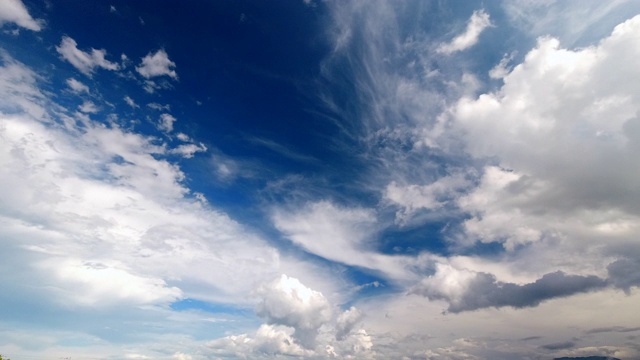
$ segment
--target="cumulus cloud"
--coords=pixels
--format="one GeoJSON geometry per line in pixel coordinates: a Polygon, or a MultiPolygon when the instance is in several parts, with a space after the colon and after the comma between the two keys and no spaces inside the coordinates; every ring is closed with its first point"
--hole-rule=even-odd
{"type": "Polygon", "coordinates": [[[119,65],[106,59],[106,50],[100,49],[92,49],[88,52],[78,49],[76,41],[68,36],[64,36],[61,41],[60,45],[55,48],[63,58],[71,63],[74,67],[87,76],[91,76],[95,69],[96,68],[101,68],[113,71],[121,69],[119,65]]]}
{"type": "Polygon", "coordinates": [[[21,0],[5,0],[0,3],[0,27],[6,23],[14,23],[21,27],[35,31],[40,31],[42,28],[42,20],[34,20],[21,0]]]}
{"type": "Polygon", "coordinates": [[[305,286],[297,279],[282,275],[280,278],[259,288],[258,293],[262,298],[257,308],[257,314],[265,319],[271,324],[285,325],[291,327],[295,330],[293,335],[300,343],[309,348],[314,347],[319,328],[331,319],[332,312],[328,301],[322,294],[305,286]]]}
{"type": "Polygon", "coordinates": [[[477,43],[480,35],[486,28],[492,26],[489,16],[484,10],[478,10],[473,13],[468,22],[465,32],[455,37],[451,42],[442,44],[437,48],[437,52],[445,54],[449,54],[467,49],[471,47],[477,43]]]}
{"type": "Polygon", "coordinates": [[[159,49],[154,54],[150,53],[143,58],[140,65],[136,67],[136,71],[141,75],[147,79],[165,75],[177,80],[178,76],[175,70],[176,64],[169,59],[168,55],[164,49],[159,49]]]}
{"type": "Polygon", "coordinates": [[[609,282],[613,285],[624,290],[627,294],[630,292],[631,287],[636,287],[640,286],[640,261],[636,259],[628,259],[624,258],[616,261],[607,266],[609,277],[609,282]]]}
{"type": "Polygon", "coordinates": [[[519,308],[537,306],[543,301],[561,297],[565,297],[580,293],[601,289],[607,286],[607,281],[596,276],[568,275],[560,271],[546,274],[534,282],[522,285],[498,281],[494,275],[487,273],[456,269],[448,265],[439,264],[434,275],[427,278],[411,290],[412,293],[423,295],[433,300],[446,300],[449,304],[448,311],[455,313],[491,307],[499,307],[508,306],[519,308]]]}
{"type": "Polygon", "coordinates": [[[350,334],[357,323],[361,321],[364,317],[364,313],[355,307],[351,307],[339,315],[336,321],[336,340],[343,340],[346,336],[350,334]]]}

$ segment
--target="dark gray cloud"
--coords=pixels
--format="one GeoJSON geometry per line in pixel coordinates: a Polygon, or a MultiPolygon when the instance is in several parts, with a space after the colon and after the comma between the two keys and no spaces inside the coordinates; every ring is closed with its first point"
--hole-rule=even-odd
{"type": "Polygon", "coordinates": [[[640,331],[640,327],[635,327],[631,328],[620,326],[611,326],[613,327],[608,327],[596,328],[586,331],[587,334],[593,334],[611,332],[623,333],[630,332],[640,331]]]}
{"type": "Polygon", "coordinates": [[[567,342],[562,342],[554,343],[543,345],[540,347],[549,350],[560,350],[572,348],[575,346],[575,343],[571,341],[565,341],[567,342]]]}
{"type": "Polygon", "coordinates": [[[607,281],[595,276],[567,275],[563,272],[558,271],[553,273],[546,274],[541,278],[532,283],[521,285],[497,281],[495,275],[487,273],[477,273],[475,279],[472,280],[464,294],[458,299],[451,299],[437,289],[425,287],[414,289],[414,292],[432,299],[448,300],[450,304],[447,311],[455,313],[491,307],[499,307],[510,306],[515,308],[534,307],[546,300],[561,297],[565,297],[602,288],[607,286],[607,281]]]}
{"type": "Polygon", "coordinates": [[[623,290],[627,295],[630,291],[630,288],[634,286],[640,286],[640,260],[620,259],[610,264],[607,268],[609,276],[608,280],[610,284],[623,290]]]}

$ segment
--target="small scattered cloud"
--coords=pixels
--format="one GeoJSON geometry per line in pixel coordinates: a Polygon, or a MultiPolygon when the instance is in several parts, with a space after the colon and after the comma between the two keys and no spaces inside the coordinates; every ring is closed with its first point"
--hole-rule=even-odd
{"type": "Polygon", "coordinates": [[[160,76],[168,76],[176,80],[179,78],[175,70],[176,64],[169,59],[168,55],[164,49],[159,49],[154,53],[150,53],[143,58],[140,65],[136,67],[136,71],[141,75],[147,79],[160,76]]]}
{"type": "Polygon", "coordinates": [[[489,15],[483,10],[478,10],[473,13],[468,22],[465,32],[455,37],[451,42],[442,44],[437,48],[437,52],[445,54],[449,54],[467,49],[471,47],[477,43],[480,35],[486,28],[492,26],[489,15]]]}
{"type": "Polygon", "coordinates": [[[20,0],[2,0],[0,3],[0,26],[2,26],[6,23],[14,23],[20,27],[34,31],[38,31],[42,30],[43,22],[42,20],[35,20],[29,13],[24,3],[20,0]]]}
{"type": "Polygon", "coordinates": [[[164,113],[160,115],[160,117],[158,127],[159,130],[163,131],[168,133],[173,131],[173,125],[174,123],[177,119],[173,116],[172,115],[167,113],[164,113]]]}
{"type": "Polygon", "coordinates": [[[203,152],[207,151],[207,148],[203,143],[197,144],[190,143],[192,144],[182,144],[170,150],[170,153],[176,154],[180,155],[185,158],[192,158],[196,152],[203,152]]]}
{"type": "Polygon", "coordinates": [[[74,67],[87,76],[91,76],[95,68],[102,68],[108,70],[115,71],[120,69],[120,66],[116,63],[106,60],[106,50],[102,49],[92,49],[88,52],[78,49],[76,40],[64,35],[60,44],[56,49],[63,58],[71,63],[74,67]]]}
{"type": "Polygon", "coordinates": [[[148,107],[155,110],[162,111],[170,111],[171,109],[171,108],[170,104],[167,104],[163,105],[156,102],[151,102],[153,103],[148,103],[147,106],[148,107]]]}
{"type": "Polygon", "coordinates": [[[130,97],[125,95],[124,100],[130,107],[135,109],[141,107],[130,97]]]}
{"type": "Polygon", "coordinates": [[[86,100],[78,108],[81,112],[85,113],[89,113],[93,114],[98,113],[100,109],[96,104],[91,101],[86,100]]]}
{"type": "Polygon", "coordinates": [[[89,93],[89,87],[83,83],[73,78],[69,78],[66,82],[68,87],[75,93],[77,94],[84,93],[89,93]]]}

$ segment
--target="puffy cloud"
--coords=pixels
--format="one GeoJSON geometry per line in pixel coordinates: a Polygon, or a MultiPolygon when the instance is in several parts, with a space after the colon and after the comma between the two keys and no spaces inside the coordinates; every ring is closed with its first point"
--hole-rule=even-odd
{"type": "Polygon", "coordinates": [[[83,83],[73,78],[69,78],[66,82],[68,86],[74,93],[78,94],[85,93],[89,93],[89,87],[83,83]]]}
{"type": "Polygon", "coordinates": [[[23,2],[20,0],[5,0],[0,3],[0,27],[5,23],[14,23],[21,27],[35,31],[40,31],[42,28],[42,20],[34,20],[29,13],[23,2]]]}
{"type": "Polygon", "coordinates": [[[413,288],[411,292],[425,296],[433,300],[446,300],[449,304],[448,311],[455,313],[483,308],[508,306],[519,308],[536,306],[543,301],[555,298],[569,296],[579,293],[601,289],[607,286],[607,281],[595,276],[567,275],[560,271],[546,274],[534,282],[522,285],[498,281],[493,274],[456,269],[448,265],[438,264],[435,274],[423,280],[422,283],[413,288]]]}
{"type": "Polygon", "coordinates": [[[86,52],[78,49],[76,41],[68,36],[64,36],[61,41],[60,45],[55,48],[61,56],[81,72],[87,76],[91,76],[95,68],[101,68],[113,71],[120,69],[120,66],[116,63],[109,61],[105,58],[107,54],[105,50],[92,48],[90,52],[86,52]]]}
{"type": "Polygon", "coordinates": [[[269,323],[289,326],[296,330],[293,335],[302,345],[310,348],[314,346],[316,337],[321,326],[331,320],[331,308],[326,298],[320,293],[305,286],[297,279],[282,275],[280,278],[259,288],[258,293],[262,298],[257,308],[257,314],[266,319],[269,323]]]}
{"type": "Polygon", "coordinates": [[[609,276],[609,282],[615,286],[622,289],[629,294],[631,287],[640,286],[640,262],[636,259],[620,259],[610,264],[607,268],[609,276]]]}
{"type": "Polygon", "coordinates": [[[350,334],[356,324],[362,320],[364,316],[363,312],[353,306],[347,310],[339,315],[336,321],[336,340],[343,340],[346,336],[350,334]]]}
{"type": "Polygon", "coordinates": [[[557,253],[560,245],[570,253],[603,246],[616,256],[624,256],[627,251],[640,252],[633,240],[640,229],[636,225],[640,217],[640,192],[634,182],[640,175],[634,159],[640,154],[639,125],[640,103],[638,81],[640,70],[630,65],[640,54],[640,42],[635,35],[640,27],[640,17],[636,16],[615,27],[611,34],[593,46],[573,50],[561,48],[557,39],[545,37],[539,39],[536,47],[527,54],[524,61],[503,77],[504,84],[500,89],[474,98],[464,97],[455,103],[451,111],[451,128],[463,141],[466,150],[472,157],[498,165],[485,167],[478,186],[456,200],[457,205],[472,216],[462,224],[466,236],[456,237],[456,241],[470,243],[478,240],[484,242],[501,242],[510,252],[525,244],[554,241],[557,253]]]}
{"type": "Polygon", "coordinates": [[[489,16],[484,10],[478,10],[473,13],[468,22],[465,32],[457,36],[449,43],[441,44],[437,49],[438,52],[445,54],[450,54],[455,52],[464,50],[471,47],[477,43],[480,35],[486,28],[492,26],[489,16]]]}
{"type": "Polygon", "coordinates": [[[154,54],[150,53],[143,58],[141,64],[135,68],[139,74],[148,79],[154,77],[166,75],[177,80],[178,76],[175,70],[175,63],[169,59],[168,55],[164,49],[159,49],[154,54]]]}

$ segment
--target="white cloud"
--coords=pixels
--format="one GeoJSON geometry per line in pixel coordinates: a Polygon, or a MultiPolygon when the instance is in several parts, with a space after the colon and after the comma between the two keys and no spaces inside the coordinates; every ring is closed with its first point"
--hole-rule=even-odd
{"type": "Polygon", "coordinates": [[[0,27],[5,23],[14,23],[21,27],[35,31],[40,31],[42,28],[42,20],[35,20],[32,18],[24,4],[21,0],[4,0],[0,2],[0,27]]]}
{"type": "Polygon", "coordinates": [[[155,110],[162,111],[170,111],[171,107],[168,103],[164,105],[154,102],[150,103],[148,103],[147,106],[148,107],[155,110]]]}
{"type": "Polygon", "coordinates": [[[90,90],[88,86],[81,82],[73,78],[69,78],[66,82],[69,87],[73,92],[77,94],[86,93],[88,94],[90,90]]]}
{"type": "Polygon", "coordinates": [[[96,67],[113,71],[121,69],[117,63],[106,60],[106,51],[102,49],[93,49],[93,47],[89,53],[78,49],[76,41],[68,36],[64,36],[59,46],[55,47],[59,54],[81,72],[90,77],[96,67]]]}
{"type": "Polygon", "coordinates": [[[173,130],[173,125],[174,123],[177,119],[170,114],[166,113],[164,113],[160,115],[160,117],[158,127],[159,130],[166,132],[172,132],[173,130]]]}
{"type": "Polygon", "coordinates": [[[141,107],[130,97],[125,95],[124,100],[130,107],[135,109],[141,107]]]}
{"type": "Polygon", "coordinates": [[[471,47],[477,43],[480,35],[486,28],[492,26],[489,16],[483,9],[478,11],[474,11],[468,22],[465,32],[457,36],[449,43],[443,43],[437,48],[437,52],[445,54],[449,54],[467,49],[471,47]]]}
{"type": "Polygon", "coordinates": [[[378,230],[374,210],[362,208],[345,208],[337,206],[327,201],[321,201],[314,203],[309,203],[299,208],[292,209],[276,208],[272,214],[273,225],[295,244],[300,246],[310,253],[323,257],[330,260],[377,270],[396,280],[411,278],[412,276],[406,269],[409,260],[400,256],[392,256],[380,254],[369,250],[371,245],[375,243],[375,236],[378,230]]]}
{"type": "Polygon", "coordinates": [[[262,298],[257,308],[257,314],[266,319],[269,323],[289,326],[296,330],[293,335],[304,347],[313,348],[320,327],[331,319],[332,312],[328,301],[322,294],[305,286],[297,279],[283,275],[278,279],[260,287],[258,293],[262,298]]]}
{"type": "Polygon", "coordinates": [[[463,98],[454,107],[452,112],[454,128],[461,132],[467,151],[475,157],[497,159],[500,167],[486,167],[479,187],[459,200],[459,205],[474,216],[464,223],[468,234],[482,241],[500,241],[513,250],[515,245],[551,238],[585,246],[595,246],[605,237],[612,246],[629,241],[639,229],[633,225],[640,217],[640,194],[633,180],[640,177],[634,162],[640,150],[638,138],[640,106],[639,69],[630,65],[640,53],[640,43],[635,35],[640,29],[640,17],[636,17],[616,27],[611,35],[594,46],[577,50],[562,49],[555,38],[540,38],[536,47],[528,53],[524,61],[503,78],[505,84],[498,91],[480,95],[477,99],[463,98]]]}
{"type": "Polygon", "coordinates": [[[442,177],[430,184],[426,185],[398,185],[395,181],[390,183],[386,188],[383,196],[386,201],[401,208],[396,214],[396,222],[403,224],[410,220],[411,216],[416,212],[422,209],[431,210],[438,210],[457,196],[464,190],[471,186],[471,181],[467,178],[467,174],[461,172],[442,177]]]}
{"type": "Polygon", "coordinates": [[[169,59],[168,55],[164,49],[159,49],[154,54],[150,53],[143,58],[141,64],[135,68],[139,74],[148,79],[154,77],[166,75],[176,80],[178,77],[175,71],[175,63],[169,59]]]}
{"type": "Polygon", "coordinates": [[[99,112],[99,109],[97,105],[91,101],[87,100],[86,99],[78,108],[79,110],[84,113],[89,113],[94,114],[99,112]]]}
{"type": "Polygon", "coordinates": [[[364,317],[364,313],[355,307],[353,306],[348,309],[338,316],[336,323],[336,340],[342,340],[351,333],[357,323],[361,321],[364,317]]]}
{"type": "Polygon", "coordinates": [[[174,148],[170,151],[171,153],[178,154],[186,158],[192,158],[196,152],[207,152],[207,147],[201,143],[198,145],[191,143],[189,144],[182,144],[174,148]]]}

